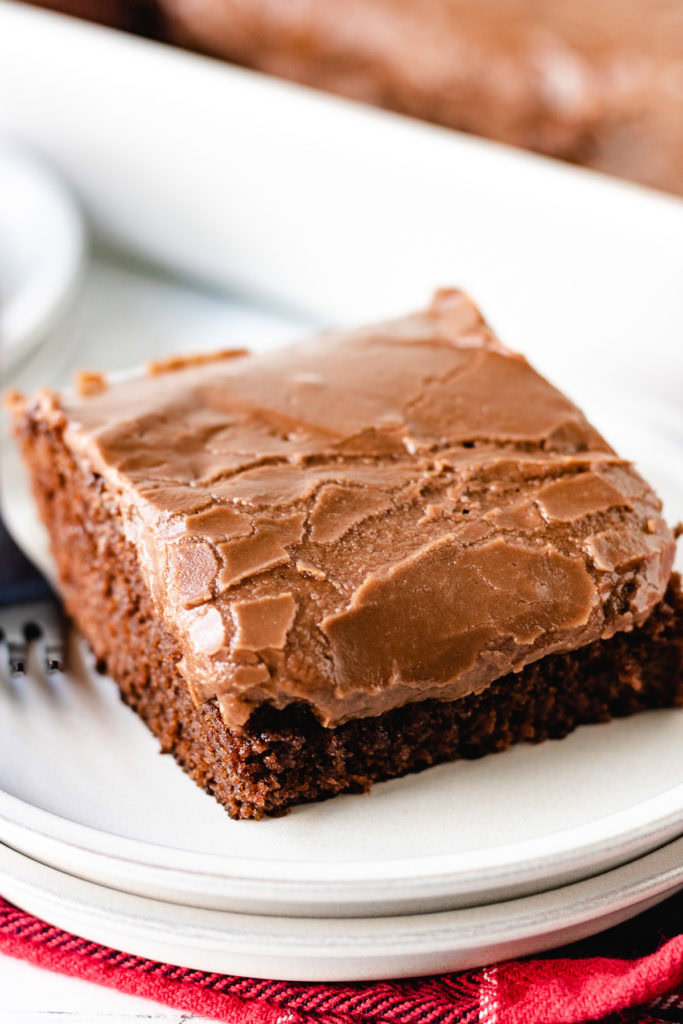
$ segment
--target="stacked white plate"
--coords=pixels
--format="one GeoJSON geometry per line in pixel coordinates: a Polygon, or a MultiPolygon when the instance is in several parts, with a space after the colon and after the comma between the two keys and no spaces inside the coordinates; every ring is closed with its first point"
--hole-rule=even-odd
{"type": "MultiPolygon", "coordinates": [[[[34,672],[0,689],[0,841],[0,892],[36,914],[86,937],[141,955],[212,971],[305,980],[377,978],[452,970],[545,949],[590,934],[637,913],[683,885],[683,713],[663,709],[606,725],[584,727],[563,741],[520,747],[478,761],[444,765],[375,787],[369,795],[351,795],[295,809],[284,818],[254,822],[233,821],[166,757],[158,756],[156,742],[135,715],[120,703],[115,684],[97,674],[85,643],[72,635],[68,674],[45,678],[34,672]]],[[[18,462],[12,456],[4,461],[4,510],[18,539],[33,558],[46,565],[43,535],[33,516],[18,462]]],[[[640,426],[641,444],[666,456],[666,436],[653,425],[640,426]]],[[[680,485],[673,477],[669,495],[682,508],[680,485]]]]}
{"type": "Polygon", "coordinates": [[[0,138],[0,377],[5,375],[20,362],[57,322],[76,295],[85,259],[86,239],[84,226],[77,206],[68,190],[51,169],[21,149],[0,138]]]}
{"type": "MultiPolygon", "coordinates": [[[[12,104],[0,105],[0,122],[43,150],[76,185],[99,230],[112,240],[181,269],[287,301],[324,320],[356,322],[378,313],[402,313],[440,284],[467,285],[508,343],[523,350],[581,404],[619,450],[634,459],[664,498],[671,522],[683,516],[683,293],[680,286],[683,209],[678,201],[288,86],[216,63],[0,0],[0,96],[12,93],[12,104]]],[[[119,702],[114,683],[97,675],[82,640],[73,636],[68,675],[45,679],[36,673],[0,686],[0,884],[0,892],[50,921],[92,939],[135,953],[202,969],[293,979],[362,979],[451,970],[556,946],[626,919],[683,885],[683,712],[662,710],[605,725],[585,727],[566,739],[423,772],[261,822],[233,822],[165,756],[137,718],[119,702]]],[[[132,316],[148,283],[119,284],[115,304],[93,317],[103,289],[101,267],[78,323],[76,364],[117,366],[126,343],[140,360],[175,331],[196,339],[199,314],[169,315],[173,288],[167,281],[156,311],[132,316]]],[[[3,510],[23,548],[45,565],[45,547],[14,454],[3,462],[3,510]]],[[[242,336],[228,333],[215,344],[241,343],[242,336]]]]}

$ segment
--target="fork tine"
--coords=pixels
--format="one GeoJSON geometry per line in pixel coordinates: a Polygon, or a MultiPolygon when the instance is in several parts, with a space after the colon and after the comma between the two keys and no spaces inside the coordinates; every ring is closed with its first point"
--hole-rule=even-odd
{"type": "Polygon", "coordinates": [[[13,674],[24,673],[27,661],[29,644],[36,640],[42,649],[46,672],[51,673],[60,670],[64,660],[64,623],[60,609],[54,602],[47,600],[8,607],[1,609],[2,634],[4,643],[8,651],[10,670],[13,674]]]}
{"type": "Polygon", "coordinates": [[[5,526],[0,512],[0,563],[3,567],[3,584],[0,590],[0,641],[9,659],[9,666],[12,673],[23,672],[27,663],[28,645],[35,640],[39,640],[46,670],[50,673],[59,670],[65,659],[64,645],[66,634],[65,620],[59,599],[46,579],[17,546],[5,526]]]}
{"type": "Polygon", "coordinates": [[[53,602],[47,601],[34,604],[32,621],[39,629],[43,644],[46,670],[50,673],[60,671],[64,660],[64,647],[65,625],[61,609],[53,602]]]}
{"type": "Polygon", "coordinates": [[[12,674],[24,674],[27,654],[26,644],[19,645],[8,643],[10,670],[12,674]]]}
{"type": "Polygon", "coordinates": [[[23,628],[22,618],[16,607],[9,609],[5,609],[2,618],[2,637],[8,652],[10,671],[14,674],[24,673],[27,653],[27,643],[23,628]]]}

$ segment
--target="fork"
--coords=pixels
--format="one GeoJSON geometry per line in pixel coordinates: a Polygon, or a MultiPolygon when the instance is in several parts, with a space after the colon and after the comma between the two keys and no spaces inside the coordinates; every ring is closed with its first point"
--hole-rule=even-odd
{"type": "Polygon", "coordinates": [[[0,647],[4,646],[8,655],[11,674],[23,673],[26,667],[30,642],[40,639],[44,648],[45,668],[49,674],[60,670],[64,663],[66,631],[64,615],[60,601],[46,578],[22,552],[9,534],[0,515],[0,565],[2,569],[2,578],[0,582],[0,647]]]}

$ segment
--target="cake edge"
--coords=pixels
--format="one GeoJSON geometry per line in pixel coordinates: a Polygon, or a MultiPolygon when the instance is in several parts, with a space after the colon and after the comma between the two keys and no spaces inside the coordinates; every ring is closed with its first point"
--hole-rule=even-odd
{"type": "Polygon", "coordinates": [[[482,693],[448,703],[431,700],[405,705],[373,718],[357,719],[325,729],[305,705],[292,705],[280,712],[268,706],[256,710],[243,729],[229,729],[214,702],[194,705],[186,682],[175,667],[181,652],[154,613],[152,602],[139,570],[136,552],[106,507],[106,489],[101,478],[81,470],[56,428],[26,415],[15,422],[43,520],[48,528],[66,607],[90,643],[99,661],[115,679],[123,698],[199,786],[212,794],[233,818],[257,818],[284,813],[291,805],[327,798],[341,792],[367,791],[373,782],[415,772],[441,762],[478,757],[522,741],[536,742],[564,736],[581,724],[605,721],[649,708],[683,705],[683,594],[675,573],[666,595],[642,627],[591,644],[567,654],[550,654],[515,675],[504,676],[482,693]]]}

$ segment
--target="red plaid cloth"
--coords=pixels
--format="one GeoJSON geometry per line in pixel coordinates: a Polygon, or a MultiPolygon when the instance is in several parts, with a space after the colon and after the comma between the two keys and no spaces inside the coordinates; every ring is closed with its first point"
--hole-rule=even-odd
{"type": "Polygon", "coordinates": [[[503,963],[488,968],[437,977],[368,983],[328,984],[279,982],[212,974],[143,959],[84,940],[45,923],[0,898],[0,951],[50,969],[232,1024],[520,1024],[568,1024],[598,1020],[606,1024],[661,1024],[683,1020],[683,893],[638,918],[597,937],[537,959],[503,963]]]}

